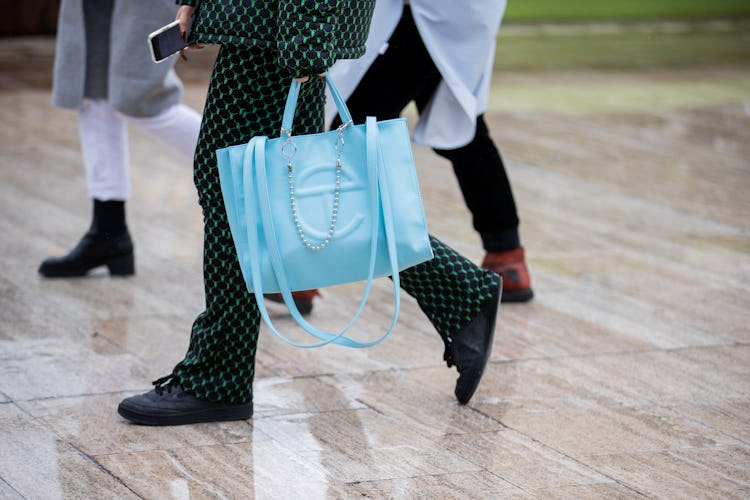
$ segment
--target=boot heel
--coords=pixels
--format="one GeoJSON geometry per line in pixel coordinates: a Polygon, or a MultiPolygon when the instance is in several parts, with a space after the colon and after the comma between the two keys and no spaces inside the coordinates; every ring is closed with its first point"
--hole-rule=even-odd
{"type": "Polygon", "coordinates": [[[134,255],[130,254],[125,256],[116,258],[111,260],[106,264],[111,275],[124,276],[132,275],[135,273],[134,262],[134,255]]]}

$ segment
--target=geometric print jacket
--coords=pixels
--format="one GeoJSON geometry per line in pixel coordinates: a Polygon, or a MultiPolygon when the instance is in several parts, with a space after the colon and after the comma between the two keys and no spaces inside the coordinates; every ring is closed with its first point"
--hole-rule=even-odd
{"type": "Polygon", "coordinates": [[[195,7],[189,41],[210,44],[229,44],[270,49],[277,51],[279,65],[287,68],[296,76],[314,75],[326,71],[337,59],[351,59],[361,57],[364,52],[375,0],[176,0],[177,4],[195,7]]]}

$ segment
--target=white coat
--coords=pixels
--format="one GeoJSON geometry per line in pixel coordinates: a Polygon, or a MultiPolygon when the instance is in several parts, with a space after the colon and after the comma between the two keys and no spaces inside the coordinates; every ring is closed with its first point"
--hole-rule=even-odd
{"type": "MultiPolygon", "coordinates": [[[[474,138],[477,116],[486,111],[494,59],[495,41],[508,0],[472,0],[466,3],[453,0],[410,0],[409,4],[419,33],[442,77],[434,95],[421,114],[414,130],[413,139],[415,143],[439,149],[454,149],[466,145],[474,138]]],[[[331,75],[344,99],[348,99],[375,59],[387,49],[387,42],[394,31],[403,12],[403,0],[377,0],[364,57],[354,60],[340,60],[331,69],[331,75]]],[[[329,123],[337,110],[329,98],[329,123]]]]}

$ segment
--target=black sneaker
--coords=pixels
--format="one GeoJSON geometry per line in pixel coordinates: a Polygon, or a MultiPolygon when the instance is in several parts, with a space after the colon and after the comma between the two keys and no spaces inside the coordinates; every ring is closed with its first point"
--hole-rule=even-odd
{"type": "Polygon", "coordinates": [[[502,279],[498,276],[499,284],[496,294],[486,302],[479,314],[463,329],[452,338],[447,346],[444,357],[449,367],[455,365],[459,373],[454,392],[459,404],[467,404],[473,395],[478,386],[490,356],[492,348],[497,312],[500,304],[502,292],[502,279]]]}
{"type": "Polygon", "coordinates": [[[124,399],[118,406],[118,413],[123,417],[137,424],[160,426],[180,425],[207,422],[228,421],[249,419],[253,413],[253,403],[239,404],[227,404],[217,403],[201,400],[187,393],[183,390],[174,376],[170,375],[152,382],[155,388],[146,393],[124,399]]]}

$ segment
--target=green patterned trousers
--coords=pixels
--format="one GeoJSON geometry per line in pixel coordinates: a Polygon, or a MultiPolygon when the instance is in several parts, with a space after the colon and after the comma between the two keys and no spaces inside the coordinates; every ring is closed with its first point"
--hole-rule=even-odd
{"type": "MultiPolygon", "coordinates": [[[[260,316],[254,296],[247,291],[237,258],[223,202],[215,156],[216,149],[246,142],[255,135],[278,136],[290,80],[293,76],[277,65],[272,51],[224,45],[219,51],[210,82],[198,144],[195,155],[194,178],[204,219],[204,264],[205,310],[194,321],[187,355],[172,371],[185,391],[201,399],[225,403],[244,403],[252,400],[252,386],[260,316]]],[[[496,293],[500,277],[478,267],[431,236],[434,259],[399,273],[402,288],[416,299],[444,341],[455,335],[478,314],[483,304],[496,293]]],[[[314,78],[302,86],[295,118],[295,134],[319,133],[324,127],[325,83],[320,79],[314,78]]]]}

